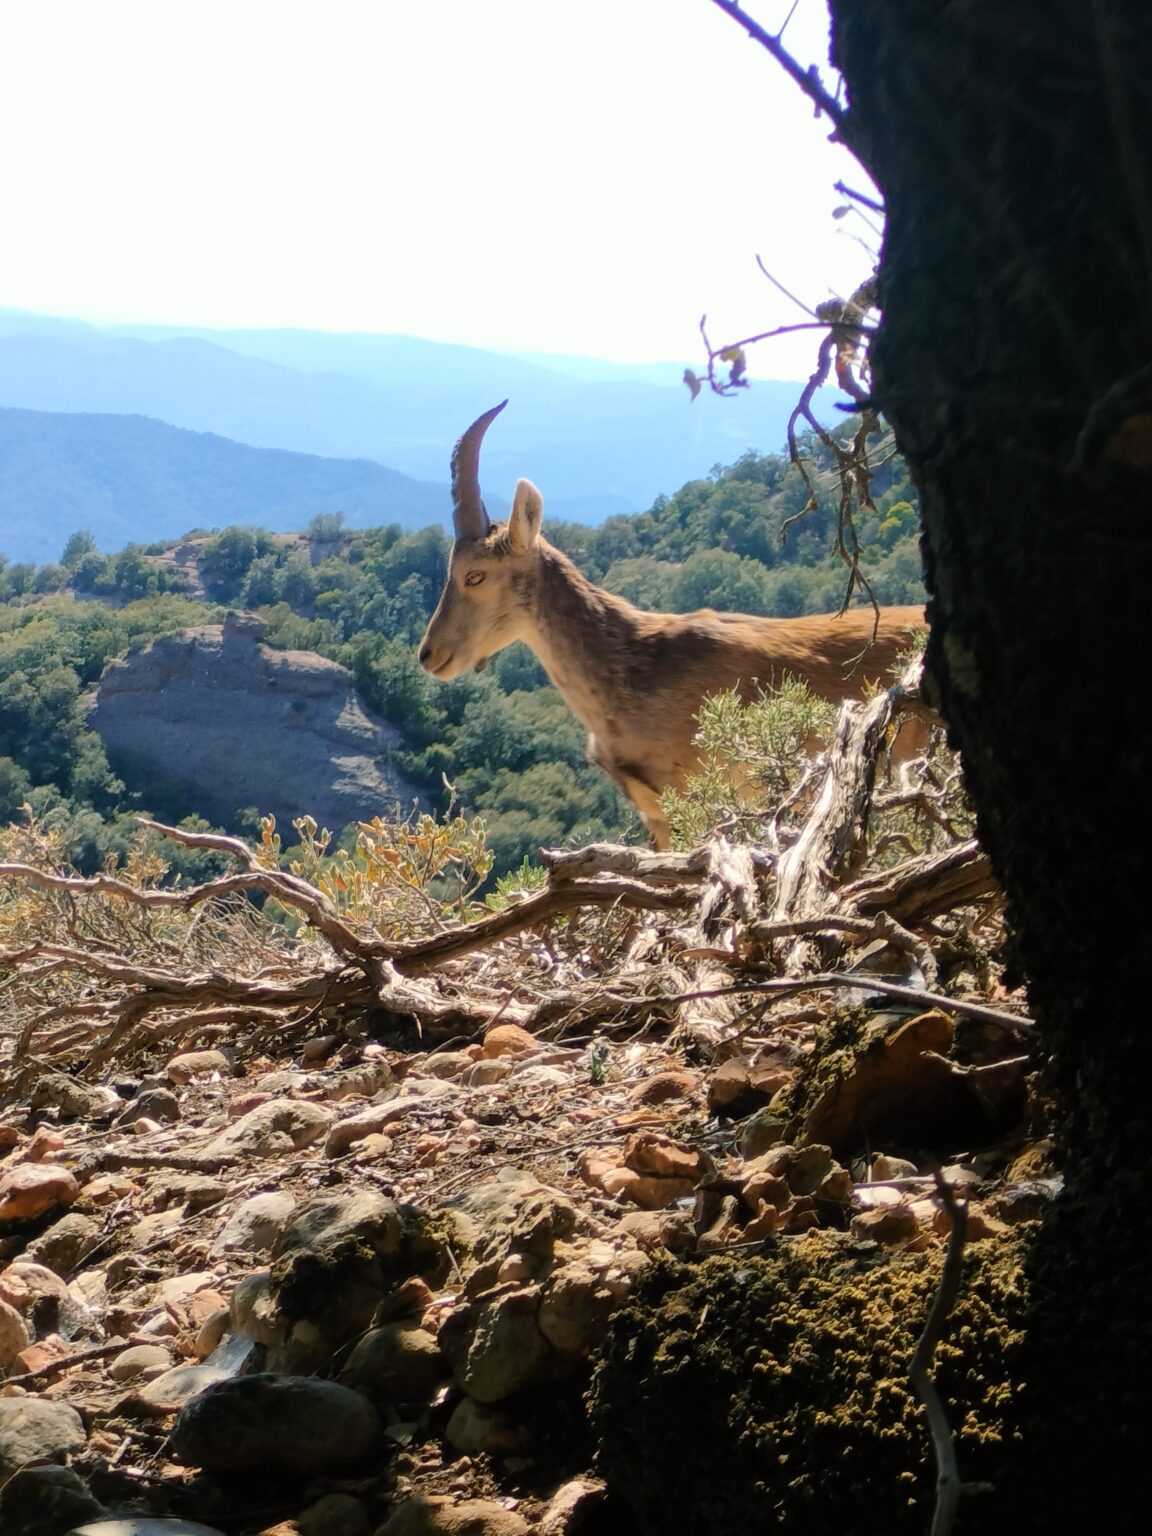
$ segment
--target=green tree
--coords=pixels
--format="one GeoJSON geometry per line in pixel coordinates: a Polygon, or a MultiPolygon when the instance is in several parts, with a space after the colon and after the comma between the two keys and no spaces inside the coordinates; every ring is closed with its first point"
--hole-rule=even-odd
{"type": "Polygon", "coordinates": [[[66,542],[59,563],[70,570],[74,570],[85,556],[98,552],[93,535],[85,529],[71,533],[66,542]]]}

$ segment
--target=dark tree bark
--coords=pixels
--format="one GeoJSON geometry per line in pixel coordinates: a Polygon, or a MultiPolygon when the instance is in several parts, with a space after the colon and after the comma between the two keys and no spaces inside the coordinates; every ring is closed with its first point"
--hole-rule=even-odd
{"type": "Polygon", "coordinates": [[[1029,1507],[1033,1529],[1061,1530],[1144,1505],[1143,1413],[1152,1375],[1149,1274],[1152,1257],[1152,1018],[1152,909],[1147,896],[1152,860],[1152,696],[1146,627],[1152,608],[1152,3],[1136,0],[831,0],[837,57],[849,89],[846,135],[883,192],[888,216],[879,290],[884,319],[873,350],[875,396],[895,428],[921,492],[931,623],[929,680],[961,752],[984,843],[1007,893],[1015,949],[1051,1058],[1067,1198],[1037,1239],[1031,1273],[1035,1299],[1020,1406],[1021,1448],[1011,1482],[981,1504],[981,1527],[1011,1528],[1029,1507]]]}

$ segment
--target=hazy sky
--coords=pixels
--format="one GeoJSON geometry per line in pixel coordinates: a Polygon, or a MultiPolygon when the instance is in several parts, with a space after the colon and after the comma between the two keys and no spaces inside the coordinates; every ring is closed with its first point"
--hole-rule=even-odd
{"type": "MultiPolygon", "coordinates": [[[[696,356],[698,317],[708,311],[716,340],[804,318],[756,272],[755,255],[811,304],[860,281],[869,259],[852,235],[873,239],[858,217],[832,220],[837,176],[865,186],[862,174],[767,55],[706,0],[122,0],[0,0],[0,304],[91,319],[406,332],[486,347],[575,352],[637,361],[696,356]]],[[[826,12],[821,0],[801,0],[786,41],[803,62],[825,62],[826,12]]],[[[761,352],[759,373],[790,378],[807,371],[808,340],[761,352]]],[[[764,26],[779,25],[788,0],[747,0],[764,26]]]]}

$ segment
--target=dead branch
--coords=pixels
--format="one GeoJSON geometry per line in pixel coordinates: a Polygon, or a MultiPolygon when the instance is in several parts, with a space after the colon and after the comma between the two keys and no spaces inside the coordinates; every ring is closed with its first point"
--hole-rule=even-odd
{"type": "Polygon", "coordinates": [[[116,1337],[106,1343],[89,1347],[58,1358],[46,1361],[39,1369],[5,1377],[4,1387],[19,1386],[36,1381],[48,1381],[76,1366],[105,1359],[135,1345],[153,1345],[156,1338],[143,1335],[132,1335],[127,1338],[116,1337]]]}
{"type": "Polygon", "coordinates": [[[837,136],[847,145],[851,146],[853,139],[849,122],[843,110],[822,84],[815,66],[805,68],[783,47],[779,36],[769,34],[733,0],[712,0],[716,5],[740,25],[752,39],[765,49],[815,105],[818,114],[823,112],[835,126],[837,136]]]}
{"type": "MultiPolygon", "coordinates": [[[[774,902],[767,921],[807,918],[836,906],[832,891],[861,860],[877,761],[894,713],[906,695],[918,682],[921,664],[918,658],[906,671],[901,681],[862,707],[847,701],[841,709],[818,797],[797,841],[779,859],[774,902]]],[[[785,969],[794,969],[804,961],[794,945],[782,959],[785,969]]]]}
{"type": "Polygon", "coordinates": [[[967,1199],[957,1197],[953,1188],[937,1168],[935,1174],[936,1190],[951,1220],[951,1229],[944,1263],[925,1325],[915,1347],[909,1371],[910,1383],[925,1406],[937,1467],[936,1500],[929,1536],[950,1536],[962,1487],[959,1475],[954,1439],[944,1406],[930,1373],[936,1349],[943,1335],[945,1324],[959,1293],[967,1228],[967,1199]]]}
{"type": "Polygon", "coordinates": [[[410,976],[425,971],[547,920],[580,908],[624,906],[643,911],[679,911],[692,904],[692,893],[682,888],[660,891],[637,881],[621,880],[569,880],[531,896],[501,912],[424,939],[387,945],[389,958],[399,973],[410,976]]]}
{"type": "Polygon", "coordinates": [[[591,878],[608,874],[643,880],[653,885],[695,883],[706,878],[709,865],[706,845],[688,853],[658,852],[630,845],[595,843],[578,849],[541,849],[539,856],[553,883],[591,878]]]}
{"type": "Polygon", "coordinates": [[[839,909],[864,915],[884,911],[905,925],[914,925],[955,908],[999,899],[999,887],[988,859],[974,838],[942,852],[915,856],[891,868],[858,876],[839,891],[839,909]]]}
{"type": "Polygon", "coordinates": [[[898,950],[910,955],[923,975],[928,988],[934,986],[937,973],[936,961],[928,945],[898,923],[885,912],[881,912],[875,918],[847,917],[831,912],[817,917],[762,921],[749,924],[746,930],[747,939],[767,946],[784,937],[819,937],[835,933],[848,935],[854,938],[880,940],[898,950]]]}
{"type": "Polygon", "coordinates": [[[937,1009],[1000,1026],[1011,1032],[1025,1033],[1035,1029],[1035,1020],[976,1002],[891,982],[865,973],[835,973],[821,972],[804,977],[763,980],[747,980],[720,987],[678,993],[653,995],[644,999],[646,1005],[671,1007],[687,1001],[745,993],[790,996],[810,991],[848,989],[885,996],[928,1010],[937,1009]]]}
{"type": "Polygon", "coordinates": [[[337,953],[356,959],[371,973],[385,951],[380,942],[358,931],[345,921],[324,894],[301,878],[261,863],[257,854],[243,840],[222,834],[194,832],[141,817],[137,819],[141,825],[187,847],[209,849],[228,853],[242,864],[251,887],[261,889],[289,908],[300,912],[314,930],[323,936],[337,953]]]}

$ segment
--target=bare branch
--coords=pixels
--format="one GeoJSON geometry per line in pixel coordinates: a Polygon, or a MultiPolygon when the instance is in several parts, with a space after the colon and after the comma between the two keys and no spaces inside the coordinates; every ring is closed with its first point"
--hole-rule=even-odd
{"type": "Polygon", "coordinates": [[[886,213],[885,206],[863,193],[850,187],[841,180],[834,183],[834,189],[842,195],[878,214],[882,215],[886,213]]]}
{"type": "Polygon", "coordinates": [[[962,1487],[959,1475],[954,1439],[944,1406],[930,1373],[935,1351],[942,1337],[946,1322],[959,1293],[967,1228],[967,1200],[958,1196],[937,1167],[935,1171],[936,1190],[951,1219],[951,1231],[938,1285],[922,1332],[915,1347],[909,1371],[909,1381],[925,1406],[937,1467],[936,1500],[929,1536],[950,1536],[962,1487]]]}
{"type": "Polygon", "coordinates": [[[846,145],[852,146],[853,138],[850,125],[843,110],[822,84],[815,66],[804,68],[782,45],[779,36],[773,36],[767,32],[733,0],[712,0],[718,7],[744,28],[750,37],[765,49],[815,105],[818,111],[826,114],[836,128],[837,134],[846,145]]]}
{"type": "Polygon", "coordinates": [[[405,944],[395,943],[388,946],[389,956],[400,975],[415,975],[561,914],[583,907],[609,907],[620,905],[649,911],[676,911],[692,905],[692,894],[681,888],[661,892],[634,880],[588,881],[571,880],[547,889],[501,912],[469,924],[405,944]]]}

